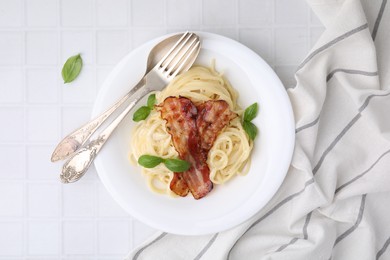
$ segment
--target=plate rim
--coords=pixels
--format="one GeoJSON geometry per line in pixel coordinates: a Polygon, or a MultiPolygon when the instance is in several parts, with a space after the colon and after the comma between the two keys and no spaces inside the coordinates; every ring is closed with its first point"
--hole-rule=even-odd
{"type": "MultiPolygon", "coordinates": [[[[156,229],[175,234],[184,235],[203,235],[223,231],[234,227],[246,221],[252,217],[269,203],[272,198],[280,188],[282,183],[286,176],[291,162],[295,145],[295,121],[292,106],[286,90],[279,78],[269,64],[264,61],[260,56],[248,47],[235,40],[226,37],[218,34],[207,32],[193,31],[201,37],[222,41],[233,46],[237,46],[241,51],[246,53],[250,59],[263,64],[267,72],[278,87],[278,96],[284,100],[284,109],[286,109],[286,118],[290,121],[285,123],[291,128],[285,131],[289,133],[289,142],[285,144],[288,150],[285,154],[286,162],[283,168],[283,175],[274,183],[275,188],[267,194],[269,198],[266,198],[264,203],[260,203],[255,207],[251,207],[240,219],[224,225],[221,224],[218,228],[209,228],[206,230],[198,230],[188,229],[187,232],[173,227],[162,227],[157,223],[145,218],[138,212],[134,210],[130,212],[126,204],[116,190],[109,185],[109,181],[102,172],[103,167],[98,157],[94,162],[95,168],[100,180],[105,188],[116,203],[118,203],[123,210],[131,216],[148,225],[156,229]]],[[[168,37],[183,32],[177,32],[161,36],[148,41],[126,54],[113,68],[104,81],[99,90],[93,106],[92,117],[96,116],[99,109],[99,104],[105,91],[112,80],[123,68],[130,58],[138,52],[143,51],[146,47],[158,42],[168,37]]],[[[259,192],[258,188],[250,197],[254,197],[259,192]]]]}

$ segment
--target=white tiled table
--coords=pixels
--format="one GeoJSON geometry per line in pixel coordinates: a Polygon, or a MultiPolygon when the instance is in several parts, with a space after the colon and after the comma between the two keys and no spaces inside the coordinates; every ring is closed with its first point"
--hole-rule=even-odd
{"type": "Polygon", "coordinates": [[[102,82],[115,64],[127,53],[147,40],[170,32],[192,30],[215,32],[240,41],[261,55],[273,67],[287,87],[294,84],[294,70],[323,30],[321,24],[310,11],[304,0],[77,0],[0,0],[0,226],[0,259],[121,259],[131,249],[139,244],[155,230],[133,219],[117,206],[101,184],[93,168],[82,180],[75,184],[61,185],[58,177],[61,165],[49,163],[51,152],[59,139],[89,119],[94,100],[102,82]],[[76,82],[66,85],[62,84],[61,73],[62,65],[67,58],[81,52],[85,66],[76,82]]]}

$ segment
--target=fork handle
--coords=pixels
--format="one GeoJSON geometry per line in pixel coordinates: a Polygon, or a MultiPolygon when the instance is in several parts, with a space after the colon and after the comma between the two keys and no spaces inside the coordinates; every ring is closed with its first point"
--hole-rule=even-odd
{"type": "Polygon", "coordinates": [[[52,162],[65,159],[70,155],[77,151],[108,118],[112,114],[126,101],[140,89],[144,86],[144,78],[139,83],[121,98],[113,105],[105,111],[100,115],[80,127],[68,135],[58,144],[53,153],[51,159],[52,162]]]}
{"type": "Polygon", "coordinates": [[[130,111],[138,102],[142,98],[152,90],[148,89],[142,82],[135,93],[130,97],[130,103],[121,114],[102,131],[97,137],[90,140],[85,146],[80,149],[67,160],[63,166],[62,171],[60,176],[62,183],[69,183],[74,182],[80,179],[86,172],[100,150],[106,142],[112,133],[120,123],[126,116],[130,111]]]}

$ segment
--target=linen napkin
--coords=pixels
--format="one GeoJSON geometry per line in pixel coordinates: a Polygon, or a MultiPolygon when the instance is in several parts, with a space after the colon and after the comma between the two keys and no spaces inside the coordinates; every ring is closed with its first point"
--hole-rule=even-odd
{"type": "Polygon", "coordinates": [[[243,224],[224,232],[203,236],[188,237],[164,233],[159,233],[128,254],[127,259],[213,259],[390,259],[390,166],[390,11],[386,1],[333,0],[307,0],[326,28],[319,40],[299,66],[295,76],[298,85],[287,90],[293,106],[296,123],[296,145],[292,162],[286,178],[277,193],[264,209],[243,224]]]}

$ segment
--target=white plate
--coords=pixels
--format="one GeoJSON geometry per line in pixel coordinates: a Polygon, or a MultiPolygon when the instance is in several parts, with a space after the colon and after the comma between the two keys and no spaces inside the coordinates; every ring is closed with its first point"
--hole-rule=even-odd
{"type": "MultiPolygon", "coordinates": [[[[261,209],[273,196],[281,184],[286,174],[291,160],[295,139],[293,114],[289,100],[285,90],[279,79],[270,67],[256,54],[248,48],[233,40],[218,35],[201,32],[197,32],[202,41],[202,48],[196,63],[208,66],[215,58],[217,71],[224,72],[226,77],[239,93],[239,105],[245,107],[257,101],[259,105],[259,113],[253,122],[258,126],[259,134],[255,141],[250,172],[245,176],[236,176],[224,185],[214,185],[214,189],[205,197],[199,200],[194,200],[191,195],[184,198],[174,198],[153,193],[147,186],[145,178],[141,174],[140,168],[130,165],[128,158],[130,137],[129,133],[134,125],[131,119],[133,112],[128,116],[115,132],[95,160],[95,164],[99,177],[106,188],[119,205],[134,217],[154,228],[171,233],[187,235],[197,235],[213,233],[232,228],[248,219],[261,209]]],[[[98,115],[125,93],[143,76],[146,66],[147,57],[152,47],[167,36],[148,42],[130,53],[117,65],[107,78],[100,91],[94,106],[93,116],[98,115]]]]}

